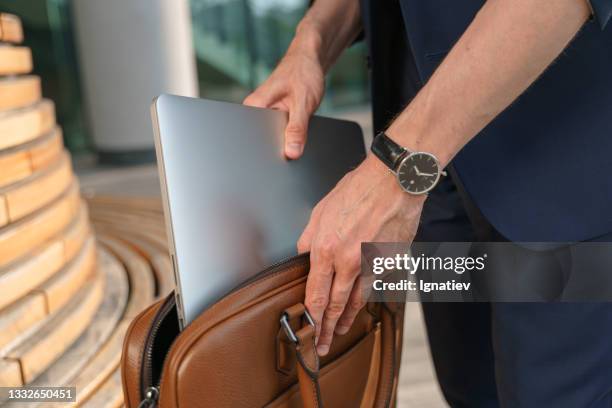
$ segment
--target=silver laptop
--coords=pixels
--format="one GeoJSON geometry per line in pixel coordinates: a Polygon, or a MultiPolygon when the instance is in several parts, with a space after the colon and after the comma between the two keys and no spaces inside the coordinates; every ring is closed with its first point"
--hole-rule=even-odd
{"type": "Polygon", "coordinates": [[[366,156],[361,128],[354,122],[313,116],[309,127],[308,140],[303,157],[292,162],[283,157],[283,135],[288,115],[283,112],[215,101],[167,95],[161,95],[153,102],[152,113],[156,147],[170,248],[177,287],[177,305],[181,329],[217,300],[267,266],[296,254],[296,243],[309,218],[312,208],[349,171],[357,166],[366,156]]]}

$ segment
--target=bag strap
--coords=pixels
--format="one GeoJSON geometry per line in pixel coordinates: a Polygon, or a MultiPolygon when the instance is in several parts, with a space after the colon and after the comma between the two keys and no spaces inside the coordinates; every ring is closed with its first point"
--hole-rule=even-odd
{"type": "Polygon", "coordinates": [[[316,350],[314,322],[303,304],[299,303],[285,310],[280,320],[281,325],[284,329],[287,336],[293,343],[297,359],[297,373],[300,391],[304,408],[323,408],[320,388],[319,383],[319,358],[316,350]],[[289,323],[297,318],[302,322],[302,327],[295,332],[289,323]]]}

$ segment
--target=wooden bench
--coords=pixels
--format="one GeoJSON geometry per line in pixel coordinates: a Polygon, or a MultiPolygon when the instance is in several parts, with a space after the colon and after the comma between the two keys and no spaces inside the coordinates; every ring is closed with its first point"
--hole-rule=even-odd
{"type": "Polygon", "coordinates": [[[60,128],[56,127],[51,131],[32,141],[18,146],[0,151],[0,168],[3,170],[0,173],[0,188],[2,188],[26,178],[34,173],[43,169],[49,166],[59,158],[63,151],[62,134],[60,128]]]}
{"type": "Polygon", "coordinates": [[[17,43],[21,43],[23,40],[23,32],[22,25],[20,19],[16,16],[11,14],[5,13],[0,13],[0,42],[17,43]]]}

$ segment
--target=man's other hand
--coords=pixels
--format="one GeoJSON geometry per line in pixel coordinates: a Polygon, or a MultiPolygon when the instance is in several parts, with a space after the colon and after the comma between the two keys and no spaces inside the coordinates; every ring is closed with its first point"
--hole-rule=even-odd
{"type": "Polygon", "coordinates": [[[285,132],[284,152],[286,157],[290,159],[297,159],[302,155],[307,137],[308,124],[310,116],[314,113],[320,104],[324,93],[324,70],[315,52],[310,51],[313,47],[294,41],[286,54],[268,79],[244,100],[243,104],[256,107],[279,109],[289,113],[288,122],[285,132]]]}

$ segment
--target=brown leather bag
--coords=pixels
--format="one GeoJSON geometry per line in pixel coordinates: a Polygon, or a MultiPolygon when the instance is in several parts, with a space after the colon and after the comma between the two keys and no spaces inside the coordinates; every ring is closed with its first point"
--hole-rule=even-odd
{"type": "Polygon", "coordinates": [[[174,295],[152,305],[135,318],[128,330],[124,344],[121,366],[126,407],[182,407],[186,408],[203,407],[219,408],[232,407],[326,407],[387,408],[395,405],[402,340],[403,313],[404,305],[400,303],[369,303],[359,314],[348,334],[335,337],[329,354],[319,359],[315,351],[314,330],[303,304],[309,257],[302,255],[270,268],[235,290],[206,310],[179,334],[174,295]]]}

